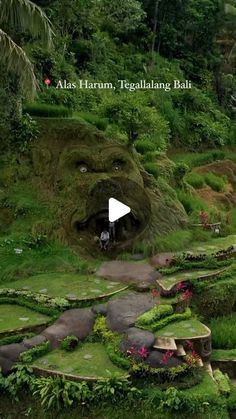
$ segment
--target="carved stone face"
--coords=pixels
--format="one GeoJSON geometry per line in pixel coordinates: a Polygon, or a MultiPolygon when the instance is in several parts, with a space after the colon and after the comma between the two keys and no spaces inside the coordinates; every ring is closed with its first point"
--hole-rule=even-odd
{"type": "MultiPolygon", "coordinates": [[[[162,208],[161,193],[157,186],[152,187],[152,181],[143,170],[135,153],[132,148],[114,143],[106,140],[96,131],[92,137],[85,127],[77,124],[74,128],[61,129],[56,125],[47,132],[47,127],[43,130],[41,138],[33,150],[33,163],[35,175],[35,179],[38,179],[39,191],[44,195],[47,190],[47,201],[51,208],[55,218],[54,235],[58,236],[68,243],[85,247],[92,242],[95,236],[99,236],[102,230],[109,227],[108,218],[108,199],[113,197],[131,207],[131,213],[116,223],[118,240],[122,245],[130,243],[145,231],[150,235],[150,227],[153,234],[157,234],[158,222],[158,208],[162,208]]],[[[165,225],[165,217],[171,210],[176,211],[169,201],[168,206],[173,207],[164,211],[161,222],[165,225]]]]}

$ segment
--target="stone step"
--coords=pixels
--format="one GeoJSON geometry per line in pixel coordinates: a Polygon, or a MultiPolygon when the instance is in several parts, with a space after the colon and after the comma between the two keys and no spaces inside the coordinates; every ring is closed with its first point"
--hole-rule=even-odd
{"type": "Polygon", "coordinates": [[[186,356],[186,353],[184,349],[183,345],[179,344],[177,344],[177,351],[176,355],[181,357],[182,356],[186,356]]]}
{"type": "Polygon", "coordinates": [[[155,349],[164,350],[168,350],[177,351],[177,347],[175,341],[175,339],[168,337],[158,337],[155,342],[153,346],[155,349]]]}
{"type": "Polygon", "coordinates": [[[209,362],[204,362],[203,366],[206,371],[212,378],[214,381],[214,379],[211,363],[209,362]]]}
{"type": "Polygon", "coordinates": [[[197,358],[197,363],[198,367],[204,367],[203,360],[202,362],[202,358],[198,357],[200,358],[197,358]]]}

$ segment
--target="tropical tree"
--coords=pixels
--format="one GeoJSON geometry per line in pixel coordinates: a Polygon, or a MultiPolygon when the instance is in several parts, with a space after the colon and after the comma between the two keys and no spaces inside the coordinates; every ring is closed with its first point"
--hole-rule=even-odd
{"type": "Polygon", "coordinates": [[[52,36],[53,34],[50,22],[46,15],[41,8],[29,0],[0,0],[0,60],[6,67],[10,71],[18,75],[22,87],[27,95],[33,97],[35,94],[37,86],[37,81],[34,72],[33,64],[21,46],[16,43],[13,36],[4,28],[12,28],[14,34],[18,31],[28,31],[35,37],[40,37],[45,45],[45,46],[50,47],[52,43],[52,36]]]}

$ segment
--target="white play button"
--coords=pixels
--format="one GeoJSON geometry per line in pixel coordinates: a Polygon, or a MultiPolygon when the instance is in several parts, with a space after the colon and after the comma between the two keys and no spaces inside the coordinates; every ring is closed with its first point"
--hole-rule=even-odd
{"type": "Polygon", "coordinates": [[[117,220],[131,212],[131,208],[121,202],[113,198],[110,198],[109,201],[109,221],[112,222],[116,221],[117,220]]]}

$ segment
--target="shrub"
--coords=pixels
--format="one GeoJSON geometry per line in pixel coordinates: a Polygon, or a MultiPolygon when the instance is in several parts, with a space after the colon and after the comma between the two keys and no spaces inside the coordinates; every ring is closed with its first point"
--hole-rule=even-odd
{"type": "Polygon", "coordinates": [[[149,325],[156,321],[169,315],[173,314],[173,307],[170,305],[156,305],[156,306],[147,312],[140,316],[137,320],[136,325],[139,326],[149,325]]]}
{"type": "Polygon", "coordinates": [[[156,178],[157,178],[159,174],[159,170],[156,163],[151,162],[148,162],[144,163],[144,166],[145,170],[156,178]]]}
{"type": "Polygon", "coordinates": [[[107,328],[106,322],[106,318],[103,316],[98,316],[95,322],[93,330],[93,334],[94,334],[96,338],[100,339],[105,342],[109,342],[113,340],[114,336],[114,333],[107,328]]]}
{"type": "Polygon", "coordinates": [[[19,334],[13,335],[0,338],[0,346],[7,345],[14,343],[18,343],[24,341],[22,340],[30,338],[36,335],[33,333],[29,332],[31,333],[19,334]]]}
{"type": "Polygon", "coordinates": [[[205,182],[207,185],[211,187],[211,189],[217,192],[219,192],[223,191],[226,183],[226,179],[221,176],[221,177],[209,172],[204,176],[205,182]]]}
{"type": "MultiPolygon", "coordinates": [[[[234,309],[236,301],[236,283],[235,279],[229,279],[224,280],[218,280],[213,283],[207,284],[201,283],[205,288],[201,289],[201,292],[196,294],[194,293],[192,302],[194,303],[194,307],[198,314],[206,319],[214,318],[232,313],[234,309]]],[[[198,286],[201,286],[200,282],[198,286]]]]}
{"type": "Polygon", "coordinates": [[[186,176],[186,182],[192,186],[196,189],[199,189],[203,187],[205,182],[204,181],[204,177],[201,175],[195,172],[192,172],[186,176]]]}
{"type": "Polygon", "coordinates": [[[79,116],[87,122],[95,126],[100,130],[105,131],[108,125],[108,121],[109,122],[106,118],[102,118],[96,115],[89,113],[83,112],[81,112],[77,115],[79,116]]]}
{"type": "Polygon", "coordinates": [[[173,322],[175,322],[188,319],[191,317],[191,312],[190,308],[188,308],[182,313],[176,313],[163,318],[158,321],[155,322],[150,325],[141,326],[141,325],[138,327],[145,329],[149,329],[154,332],[159,330],[166,326],[167,325],[173,322]]]}
{"type": "Polygon", "coordinates": [[[43,407],[46,409],[57,408],[55,409],[59,410],[64,407],[68,408],[77,401],[82,402],[88,401],[93,399],[93,394],[89,387],[87,383],[83,381],[80,383],[69,381],[62,377],[40,377],[42,378],[35,379],[33,385],[33,396],[39,396],[43,407]]]}
{"type": "Polygon", "coordinates": [[[50,351],[50,343],[47,341],[25,352],[21,353],[20,358],[20,360],[24,363],[30,363],[34,360],[44,355],[50,351]]]}
{"type": "Polygon", "coordinates": [[[154,144],[148,140],[137,140],[135,143],[135,147],[137,151],[141,154],[145,154],[149,152],[155,152],[155,148],[156,149],[154,144]]]}
{"type": "Polygon", "coordinates": [[[78,345],[79,341],[79,339],[75,336],[72,335],[68,336],[61,341],[60,346],[61,349],[67,351],[72,351],[76,349],[78,345]]]}
{"type": "Polygon", "coordinates": [[[26,113],[22,117],[20,121],[13,121],[12,129],[12,133],[14,141],[14,146],[18,146],[20,151],[22,152],[26,151],[29,145],[32,141],[36,139],[39,133],[36,121],[33,120],[30,115],[26,113]]]}
{"type": "Polygon", "coordinates": [[[35,103],[33,104],[29,104],[25,106],[24,111],[31,115],[31,116],[44,117],[68,117],[72,116],[72,111],[69,109],[63,106],[51,105],[45,104],[35,103]]]}
{"type": "Polygon", "coordinates": [[[218,369],[217,369],[215,370],[214,371],[214,379],[216,380],[220,393],[222,393],[224,395],[229,395],[231,391],[230,385],[229,378],[228,376],[218,369]]]}
{"type": "Polygon", "coordinates": [[[173,175],[176,183],[177,185],[181,185],[182,182],[184,177],[189,171],[190,170],[188,165],[184,163],[177,163],[173,171],[173,175]]]}

